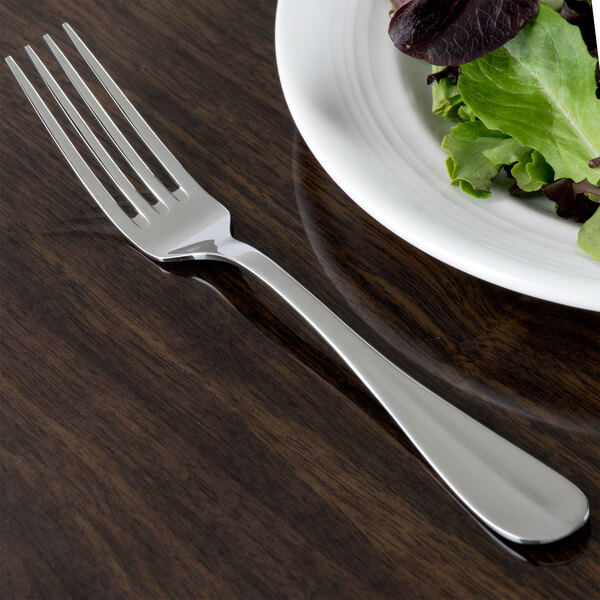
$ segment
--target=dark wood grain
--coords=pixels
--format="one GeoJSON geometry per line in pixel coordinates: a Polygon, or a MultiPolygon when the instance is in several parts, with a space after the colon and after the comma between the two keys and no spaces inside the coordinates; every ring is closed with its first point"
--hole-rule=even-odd
{"type": "Polygon", "coordinates": [[[273,44],[275,1],[163,0],[2,0],[0,7],[0,56],[12,55],[32,75],[23,47],[29,41],[47,58],[41,37],[45,32],[64,42],[60,24],[69,20],[192,174],[233,211],[235,234],[271,255],[386,355],[462,409],[543,460],[580,486],[591,500],[591,523],[566,541],[546,547],[521,547],[501,541],[469,515],[432,473],[388,417],[327,346],[263,285],[235,268],[210,263],[161,268],[128,246],[98,211],[56,149],[4,64],[0,68],[0,138],[2,345],[1,597],[54,599],[155,598],[503,598],[594,598],[599,586],[598,476],[599,316],[538,300],[495,287],[444,265],[402,242],[357,208],[326,175],[297,135],[279,86],[273,44]]]}

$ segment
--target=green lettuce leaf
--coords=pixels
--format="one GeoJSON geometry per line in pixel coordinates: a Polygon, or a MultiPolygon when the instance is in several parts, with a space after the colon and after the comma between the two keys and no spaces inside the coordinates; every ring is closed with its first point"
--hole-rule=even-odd
{"type": "MultiPolygon", "coordinates": [[[[458,112],[459,108],[464,105],[460,92],[456,83],[456,79],[450,78],[444,78],[437,82],[432,82],[432,97],[433,101],[432,110],[433,114],[439,115],[450,121],[459,121],[458,112]]],[[[433,67],[433,72],[440,71],[444,67],[433,67]]]]}
{"type": "Polygon", "coordinates": [[[449,154],[446,164],[452,184],[460,186],[463,191],[473,196],[481,198],[489,196],[492,182],[504,165],[512,165],[511,173],[515,178],[520,188],[526,191],[539,190],[543,184],[553,181],[553,172],[541,154],[527,147],[522,146],[518,141],[498,130],[490,130],[480,121],[465,121],[452,128],[450,134],[443,139],[442,146],[449,154]]]}
{"type": "Polygon", "coordinates": [[[476,116],[470,107],[463,103],[458,106],[457,117],[458,115],[458,120],[463,121],[476,121],[476,116]]]}
{"type": "Polygon", "coordinates": [[[554,10],[559,11],[561,8],[563,4],[563,0],[541,0],[541,4],[546,4],[544,5],[548,6],[554,10]]]}
{"type": "Polygon", "coordinates": [[[585,222],[581,228],[578,235],[578,245],[595,259],[600,261],[600,207],[594,214],[594,215],[585,222]]]}
{"type": "Polygon", "coordinates": [[[590,55],[578,29],[548,7],[541,5],[535,18],[524,27],[517,36],[502,47],[476,60],[462,66],[457,84],[463,100],[490,130],[499,130],[514,138],[522,145],[536,150],[553,169],[556,178],[568,178],[578,181],[586,179],[597,185],[600,180],[600,170],[588,167],[589,160],[600,155],[600,102],[596,97],[596,83],[594,73],[597,60],[590,55]]]}
{"type": "Polygon", "coordinates": [[[514,177],[519,188],[526,192],[533,192],[541,189],[541,186],[550,183],[555,179],[552,167],[548,164],[543,156],[536,150],[529,149],[529,153],[512,167],[511,174],[514,177]]]}

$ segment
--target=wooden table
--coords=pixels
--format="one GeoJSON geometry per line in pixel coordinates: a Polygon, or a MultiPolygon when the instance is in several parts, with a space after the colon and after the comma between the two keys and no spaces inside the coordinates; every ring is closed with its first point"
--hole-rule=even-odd
{"type": "Polygon", "coordinates": [[[4,64],[0,68],[2,367],[2,487],[1,492],[2,598],[82,599],[131,598],[318,598],[322,599],[597,598],[599,580],[598,395],[598,315],[506,291],[450,268],[404,243],[360,210],[328,177],[298,135],[278,83],[273,40],[276,1],[166,0],[2,0],[0,7],[0,56],[12,55],[33,75],[22,47],[29,42],[49,57],[41,38],[46,31],[65,43],[60,24],[67,20],[79,32],[190,172],[233,211],[236,235],[271,255],[388,357],[468,413],[549,464],[582,488],[591,501],[591,524],[563,542],[545,547],[522,547],[499,540],[462,508],[336,355],[263,285],[233,267],[206,263],[162,269],[129,246],[99,212],[50,139],[4,64]]]}

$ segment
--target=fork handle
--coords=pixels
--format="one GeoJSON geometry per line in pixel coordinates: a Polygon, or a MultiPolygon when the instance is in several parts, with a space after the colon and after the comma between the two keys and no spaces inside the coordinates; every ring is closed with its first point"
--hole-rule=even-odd
{"type": "Polygon", "coordinates": [[[514,542],[528,544],[548,543],[565,537],[583,525],[589,516],[588,499],[574,484],[532,456],[490,430],[420,384],[379,353],[283,269],[257,249],[236,240],[232,240],[219,248],[222,253],[218,258],[245,268],[266,283],[294,308],[333,348],[385,408],[434,469],[468,508],[495,532],[514,542]]]}

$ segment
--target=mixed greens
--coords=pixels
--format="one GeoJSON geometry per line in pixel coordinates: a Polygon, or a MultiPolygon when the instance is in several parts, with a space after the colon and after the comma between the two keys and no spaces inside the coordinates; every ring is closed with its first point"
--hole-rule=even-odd
{"type": "Polygon", "coordinates": [[[451,182],[470,195],[480,198],[489,196],[494,182],[501,173],[512,178],[511,194],[521,196],[540,191],[553,201],[560,217],[582,223],[577,243],[596,260],[600,260],[600,166],[600,75],[591,4],[589,0],[513,0],[394,0],[396,10],[390,23],[389,34],[400,51],[434,64],[428,83],[432,85],[434,113],[457,123],[442,141],[442,148],[449,153],[446,163],[451,182]]]}

